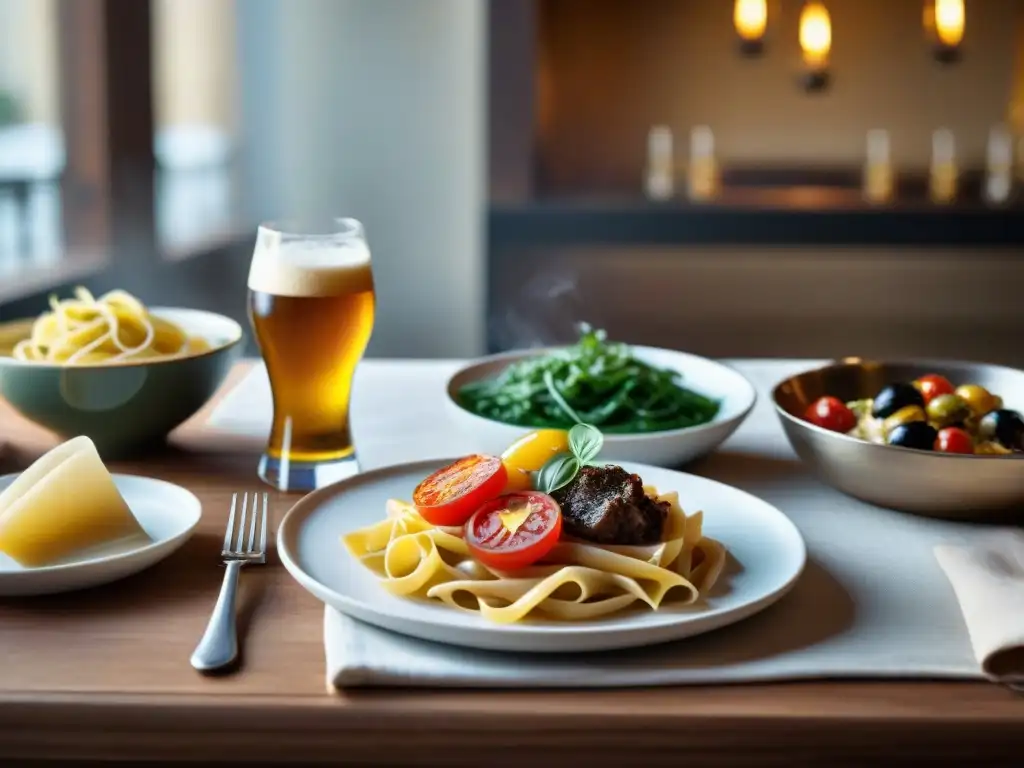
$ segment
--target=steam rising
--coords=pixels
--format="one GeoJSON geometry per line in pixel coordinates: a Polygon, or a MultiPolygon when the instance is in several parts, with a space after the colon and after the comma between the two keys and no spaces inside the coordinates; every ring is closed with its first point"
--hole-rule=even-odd
{"type": "Polygon", "coordinates": [[[603,327],[604,319],[597,307],[586,304],[582,296],[580,276],[577,269],[570,265],[554,265],[540,268],[524,284],[518,294],[511,299],[508,309],[503,314],[504,322],[494,329],[495,341],[503,348],[532,348],[572,343],[578,338],[580,323],[588,323],[594,327],[603,327]]]}

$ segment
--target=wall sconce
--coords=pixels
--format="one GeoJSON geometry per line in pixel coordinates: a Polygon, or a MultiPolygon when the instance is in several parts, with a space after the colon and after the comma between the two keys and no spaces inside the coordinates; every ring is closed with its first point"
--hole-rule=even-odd
{"type": "Polygon", "coordinates": [[[828,61],[832,38],[830,17],[828,11],[821,2],[807,2],[802,11],[799,24],[799,40],[805,71],[802,79],[807,90],[812,91],[822,90],[829,82],[828,61]]]}
{"type": "Polygon", "coordinates": [[[965,27],[965,11],[964,0],[927,0],[924,21],[926,32],[931,39],[936,60],[943,63],[951,63],[959,60],[965,27]]]}
{"type": "Polygon", "coordinates": [[[756,56],[762,53],[764,46],[764,39],[767,23],[767,0],[735,0],[734,11],[734,25],[740,40],[740,51],[746,56],[756,56]]]}

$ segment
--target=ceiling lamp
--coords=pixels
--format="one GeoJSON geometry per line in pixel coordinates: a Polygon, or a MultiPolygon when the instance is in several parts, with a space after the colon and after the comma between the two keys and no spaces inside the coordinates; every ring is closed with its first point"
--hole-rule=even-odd
{"type": "Polygon", "coordinates": [[[925,29],[932,41],[935,58],[942,63],[950,63],[959,59],[965,30],[965,11],[964,0],[929,0],[925,7],[925,29]]]}
{"type": "Polygon", "coordinates": [[[804,5],[799,22],[799,40],[804,67],[803,80],[805,86],[808,90],[815,91],[823,89],[829,82],[828,61],[832,38],[831,23],[828,11],[821,2],[809,2],[804,5]]]}
{"type": "Polygon", "coordinates": [[[764,45],[764,38],[767,25],[767,0],[735,0],[734,11],[734,25],[740,41],[740,51],[749,56],[756,56],[762,53],[764,45]]]}

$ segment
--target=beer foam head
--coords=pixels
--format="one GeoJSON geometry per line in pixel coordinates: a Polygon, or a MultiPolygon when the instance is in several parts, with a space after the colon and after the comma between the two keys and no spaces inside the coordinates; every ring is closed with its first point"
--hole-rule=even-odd
{"type": "Polygon", "coordinates": [[[373,288],[370,251],[363,238],[336,238],[285,239],[278,232],[261,231],[257,239],[248,277],[248,289],[283,296],[301,297],[334,296],[368,291],[373,288]]]}

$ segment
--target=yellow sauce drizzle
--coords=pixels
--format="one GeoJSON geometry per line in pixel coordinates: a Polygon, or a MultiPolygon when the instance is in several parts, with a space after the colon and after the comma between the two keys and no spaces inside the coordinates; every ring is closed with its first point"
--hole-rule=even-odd
{"type": "Polygon", "coordinates": [[[520,500],[514,500],[509,506],[507,511],[499,513],[499,517],[504,528],[513,536],[518,530],[527,520],[533,512],[538,510],[538,506],[532,502],[520,500]]]}

